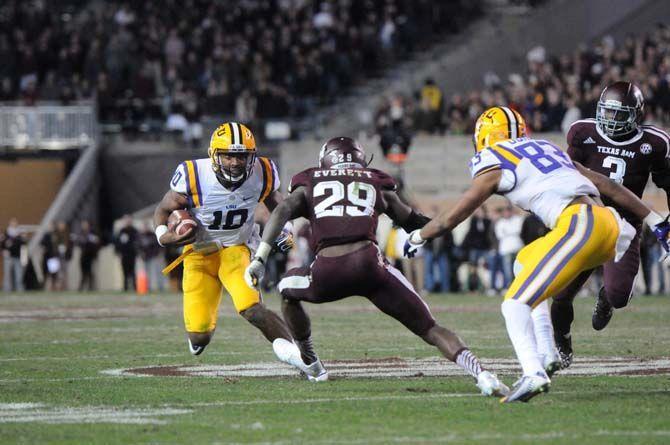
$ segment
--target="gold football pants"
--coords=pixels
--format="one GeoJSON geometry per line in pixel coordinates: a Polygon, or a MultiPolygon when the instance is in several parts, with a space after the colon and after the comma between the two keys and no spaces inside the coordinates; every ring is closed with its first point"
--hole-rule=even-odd
{"type": "Polygon", "coordinates": [[[580,204],[567,207],[560,215],[555,228],[546,235],[529,244],[518,253],[516,268],[521,265],[521,271],[515,270],[516,276],[506,294],[505,299],[515,299],[534,307],[546,299],[555,295],[572,281],[582,272],[601,265],[614,257],[619,230],[617,219],[611,211],[604,207],[580,204]]]}
{"type": "Polygon", "coordinates": [[[216,326],[218,309],[221,299],[221,292],[223,286],[231,296],[234,306],[239,313],[261,301],[261,297],[259,292],[247,286],[243,275],[246,268],[250,264],[251,250],[245,245],[237,245],[223,248],[216,253],[205,256],[197,253],[189,253],[184,260],[183,291],[183,303],[184,321],[187,332],[203,333],[213,331],[216,326]]]}

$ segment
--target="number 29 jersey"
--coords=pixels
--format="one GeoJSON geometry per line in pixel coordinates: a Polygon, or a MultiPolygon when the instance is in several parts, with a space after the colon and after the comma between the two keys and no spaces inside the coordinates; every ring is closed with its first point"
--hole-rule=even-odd
{"type": "Polygon", "coordinates": [[[219,183],[212,168],[211,160],[207,158],[185,161],[178,166],[170,183],[171,190],[187,196],[189,203],[189,209],[198,222],[196,241],[211,241],[218,240],[225,246],[245,244],[257,244],[258,235],[254,222],[254,213],[258,204],[263,201],[280,186],[279,176],[274,162],[266,158],[258,157],[249,176],[243,184],[234,190],[229,190],[219,183]]]}
{"type": "Polygon", "coordinates": [[[299,187],[304,187],[308,205],[303,216],[310,221],[312,232],[312,242],[316,247],[316,252],[325,247],[365,240],[376,242],[376,231],[379,214],[386,210],[386,202],[383,196],[383,191],[396,191],[396,183],[390,176],[380,170],[365,168],[332,169],[310,168],[293,176],[288,192],[292,192],[299,187]]]}
{"type": "Polygon", "coordinates": [[[569,156],[548,141],[522,138],[495,144],[482,150],[472,158],[469,167],[473,178],[488,171],[502,169],[502,177],[497,191],[504,195],[514,204],[536,215],[548,228],[554,228],[561,213],[576,196],[599,196],[599,192],[593,183],[577,171],[569,156]]]}

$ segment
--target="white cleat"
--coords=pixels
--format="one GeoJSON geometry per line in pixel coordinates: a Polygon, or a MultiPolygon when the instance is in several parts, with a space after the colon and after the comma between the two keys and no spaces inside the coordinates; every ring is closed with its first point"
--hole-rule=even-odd
{"type": "Polygon", "coordinates": [[[542,356],[542,361],[543,367],[546,373],[549,378],[553,377],[554,374],[562,368],[562,362],[561,357],[557,349],[554,349],[551,354],[542,356]]]}
{"type": "Polygon", "coordinates": [[[532,398],[544,392],[548,392],[550,387],[551,381],[544,373],[539,373],[535,375],[525,375],[517,381],[509,394],[500,400],[501,403],[523,402],[527,402],[532,398]]]}
{"type": "Polygon", "coordinates": [[[321,361],[318,359],[306,368],[305,374],[308,380],[314,382],[319,382],[326,381],[330,378],[328,372],[323,365],[321,361]]]}
{"type": "Polygon", "coordinates": [[[303,362],[300,351],[297,345],[291,341],[281,338],[277,338],[272,342],[273,350],[279,360],[295,367],[307,375],[309,367],[303,362]]]}
{"type": "Polygon", "coordinates": [[[503,397],[508,395],[510,390],[507,386],[503,383],[493,374],[488,371],[482,371],[477,378],[477,386],[481,391],[482,395],[487,396],[503,397]]]}

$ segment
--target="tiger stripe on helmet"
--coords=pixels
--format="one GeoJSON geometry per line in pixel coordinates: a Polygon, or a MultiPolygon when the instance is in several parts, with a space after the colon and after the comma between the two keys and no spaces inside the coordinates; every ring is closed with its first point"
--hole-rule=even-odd
{"type": "Polygon", "coordinates": [[[230,124],[231,128],[231,133],[233,137],[232,143],[236,145],[242,145],[243,143],[241,134],[239,126],[239,124],[235,122],[231,122],[230,124]]]}
{"type": "Polygon", "coordinates": [[[519,134],[518,127],[519,127],[517,118],[513,111],[509,107],[497,107],[502,110],[506,117],[507,121],[508,131],[508,135],[510,139],[516,139],[519,137],[518,132],[519,134]]]}

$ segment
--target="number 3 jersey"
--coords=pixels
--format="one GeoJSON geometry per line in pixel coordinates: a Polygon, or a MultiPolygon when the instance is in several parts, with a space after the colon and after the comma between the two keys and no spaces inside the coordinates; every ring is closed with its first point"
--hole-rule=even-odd
{"type": "Polygon", "coordinates": [[[276,166],[270,159],[258,157],[250,175],[241,186],[233,190],[229,190],[219,183],[212,168],[211,160],[207,158],[185,161],[178,166],[170,183],[171,190],[184,195],[189,199],[189,209],[198,222],[197,241],[211,241],[218,240],[225,246],[257,243],[257,233],[254,222],[254,212],[259,202],[263,202],[271,193],[279,188],[280,182],[276,166]]]}
{"type": "Polygon", "coordinates": [[[554,228],[561,213],[576,196],[599,196],[599,192],[593,183],[577,171],[570,158],[557,147],[547,141],[522,138],[495,144],[480,151],[470,162],[470,170],[473,178],[488,171],[502,168],[502,177],[497,191],[504,195],[514,204],[536,215],[548,228],[554,228]]]}
{"type": "MultiPolygon", "coordinates": [[[[623,140],[614,140],[602,133],[598,127],[595,119],[585,119],[574,122],[568,132],[567,139],[568,147],[567,151],[571,158],[592,170],[602,174],[623,185],[641,198],[651,173],[653,182],[660,188],[670,191],[670,169],[668,165],[670,153],[670,138],[666,132],[656,127],[647,125],[640,125],[637,130],[623,140]]],[[[637,217],[613,204],[607,197],[603,197],[604,204],[614,206],[623,217],[634,225],[638,227],[641,223],[637,217]]]]}
{"type": "Polygon", "coordinates": [[[387,208],[382,191],[396,191],[395,180],[380,170],[366,168],[334,169],[309,168],[293,176],[289,189],[289,193],[300,187],[304,187],[308,205],[302,216],[310,220],[312,232],[312,242],[316,247],[316,251],[328,246],[348,243],[364,240],[376,241],[377,216],[387,208]]]}

